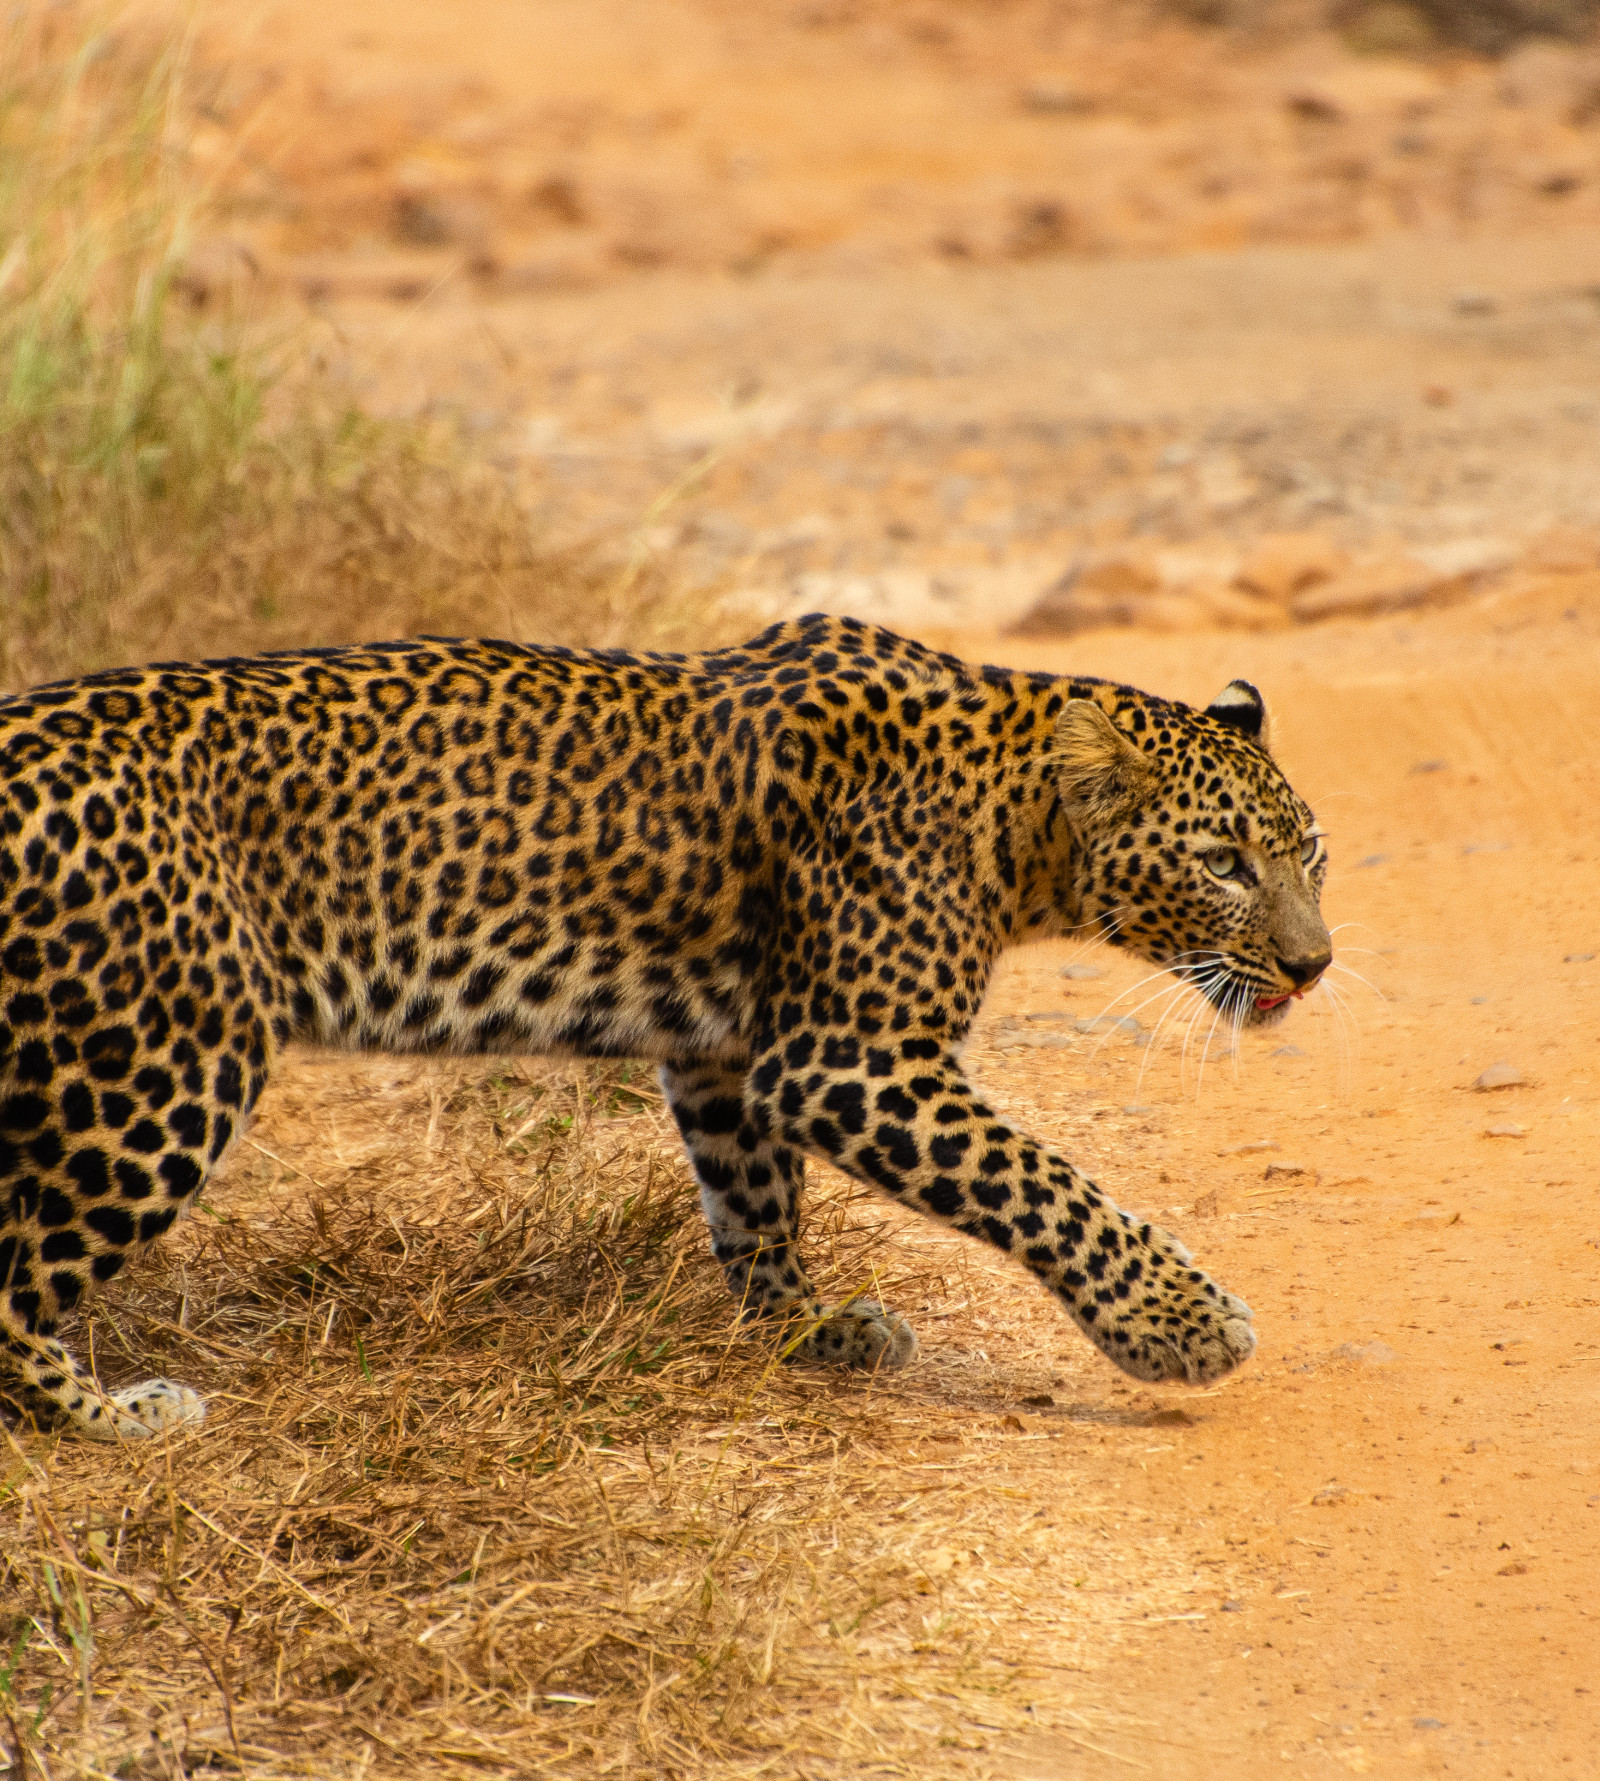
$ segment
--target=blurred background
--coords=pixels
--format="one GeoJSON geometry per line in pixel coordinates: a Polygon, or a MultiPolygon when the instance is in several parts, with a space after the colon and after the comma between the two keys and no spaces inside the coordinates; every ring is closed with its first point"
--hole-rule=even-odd
{"type": "Polygon", "coordinates": [[[1266,629],[1460,599],[1519,568],[1593,568],[1600,508],[1589,466],[1600,413],[1600,50],[1591,0],[459,0],[450,6],[278,0],[197,12],[148,0],[128,10],[62,5],[15,10],[5,38],[3,252],[8,408],[5,677],[11,684],[118,659],[419,629],[494,630],[529,639],[689,642],[813,607],[854,612],[929,634],[1067,636],[1100,626],[1266,629]]]}

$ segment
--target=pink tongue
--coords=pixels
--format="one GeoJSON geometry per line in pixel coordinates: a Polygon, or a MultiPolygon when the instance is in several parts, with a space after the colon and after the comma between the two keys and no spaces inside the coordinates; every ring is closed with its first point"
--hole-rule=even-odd
{"type": "Polygon", "coordinates": [[[1292,992],[1273,998],[1262,997],[1257,999],[1256,1005],[1258,1009],[1267,1010],[1282,1005],[1295,996],[1299,992],[1292,992]]]}

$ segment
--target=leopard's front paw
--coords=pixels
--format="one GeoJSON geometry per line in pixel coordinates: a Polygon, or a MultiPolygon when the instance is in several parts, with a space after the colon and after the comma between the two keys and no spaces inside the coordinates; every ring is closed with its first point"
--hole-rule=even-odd
{"type": "Polygon", "coordinates": [[[1097,1300],[1080,1315],[1080,1323],[1098,1347],[1124,1371],[1144,1381],[1206,1385],[1231,1373],[1256,1351],[1251,1308],[1192,1265],[1187,1250],[1164,1232],[1147,1226],[1141,1234],[1149,1250],[1143,1279],[1128,1297],[1103,1304],[1097,1300]]]}
{"type": "Polygon", "coordinates": [[[1115,1337],[1127,1336],[1127,1348],[1109,1351],[1125,1371],[1147,1381],[1207,1385],[1235,1370],[1254,1353],[1257,1344],[1249,1305],[1194,1270],[1200,1285],[1187,1297],[1147,1306],[1113,1326],[1115,1337]]]}
{"type": "Polygon", "coordinates": [[[902,1368],[917,1356],[918,1340],[906,1320],[872,1300],[856,1299],[842,1307],[822,1310],[820,1316],[809,1319],[784,1345],[784,1358],[813,1364],[873,1370],[902,1368]]]}

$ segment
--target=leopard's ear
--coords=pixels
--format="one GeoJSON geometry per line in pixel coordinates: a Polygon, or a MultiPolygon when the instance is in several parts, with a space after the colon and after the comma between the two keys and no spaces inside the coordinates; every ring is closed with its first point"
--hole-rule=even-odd
{"type": "Polygon", "coordinates": [[[1156,785],[1157,769],[1113,723],[1099,704],[1092,699],[1070,699],[1057,719],[1054,755],[1055,773],[1067,803],[1091,817],[1112,818],[1138,806],[1156,785]]]}
{"type": "Polygon", "coordinates": [[[1206,709],[1206,715],[1242,733],[1270,753],[1270,719],[1264,699],[1256,687],[1243,679],[1231,681],[1206,709]]]}

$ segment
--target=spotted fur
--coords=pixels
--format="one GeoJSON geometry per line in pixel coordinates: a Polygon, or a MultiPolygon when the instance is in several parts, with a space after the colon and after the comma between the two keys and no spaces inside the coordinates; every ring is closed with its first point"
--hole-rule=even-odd
{"type": "Polygon", "coordinates": [[[1195,979],[1217,1003],[1265,1021],[1327,961],[1317,899],[1324,865],[1309,815],[1268,754],[1260,696],[1239,682],[1207,713],[1105,682],[973,667],[854,621],[813,617],[774,627],[746,646],[686,657],[530,649],[503,642],[407,642],[98,674],[0,704],[0,1351],[21,1401],[88,1434],[136,1436],[204,1413],[196,1394],[162,1379],[107,1394],[56,1340],[58,1322],[189,1206],[245,1121],[290,1040],[419,1053],[545,1051],[655,1058],[700,1188],[715,1252],[746,1315],[773,1325],[789,1353],[820,1362],[899,1365],[916,1352],[909,1326],[877,1304],[821,1305],[794,1245],[807,1153],[1010,1254],[1056,1292],[1079,1327],[1124,1370],[1146,1380],[1214,1380],[1253,1351],[1248,1309],[1199,1272],[1173,1238],[1117,1209],[1074,1165],[997,1114],[964,1076],[958,1055],[1001,949],[1032,937],[1090,930],[1195,979]]]}

